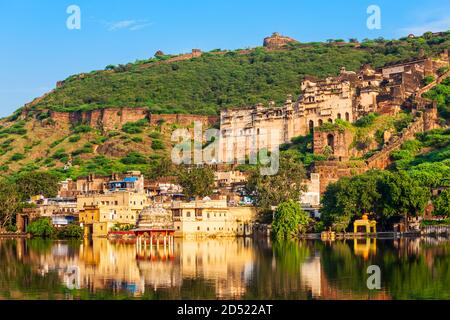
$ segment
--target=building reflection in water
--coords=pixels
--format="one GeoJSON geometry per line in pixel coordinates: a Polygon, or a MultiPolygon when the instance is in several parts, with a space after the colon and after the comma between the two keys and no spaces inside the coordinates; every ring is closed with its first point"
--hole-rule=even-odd
{"type": "Polygon", "coordinates": [[[245,294],[246,285],[252,274],[254,258],[251,239],[240,239],[208,240],[197,241],[193,240],[178,240],[173,244],[173,248],[169,250],[162,246],[157,250],[155,246],[139,252],[134,244],[119,242],[114,243],[104,239],[96,239],[92,241],[87,241],[72,247],[67,243],[61,242],[54,242],[49,250],[37,253],[30,250],[24,255],[27,246],[25,240],[18,246],[18,258],[35,266],[39,274],[43,275],[50,272],[56,272],[64,285],[69,289],[86,289],[90,292],[107,289],[116,292],[125,290],[136,297],[142,296],[147,290],[153,290],[179,288],[183,285],[183,279],[202,279],[211,284],[215,288],[217,298],[238,298],[245,294]]]}
{"type": "Polygon", "coordinates": [[[369,260],[370,255],[376,255],[377,249],[377,240],[373,238],[366,238],[364,239],[354,239],[354,251],[355,255],[360,256],[362,256],[365,261],[369,260]]]}
{"type": "MultiPolygon", "coordinates": [[[[419,284],[425,288],[439,282],[428,280],[437,277],[446,283],[450,281],[443,266],[450,264],[450,241],[437,239],[365,240],[337,241],[333,243],[324,243],[317,241],[274,243],[266,239],[236,239],[176,240],[171,248],[155,247],[139,251],[135,244],[123,242],[111,242],[105,239],[96,239],[90,242],[67,242],[18,239],[7,243],[0,241],[4,261],[15,266],[30,266],[33,273],[43,278],[35,283],[46,289],[42,279],[57,279],[69,290],[82,290],[81,293],[71,291],[68,296],[94,298],[104,295],[113,298],[117,296],[158,299],[217,299],[388,299],[398,297],[402,291],[392,291],[412,279],[416,280],[417,274],[410,271],[409,262],[419,266],[423,281],[419,284]],[[367,267],[374,264],[379,265],[384,270],[382,290],[374,292],[367,289],[367,267]],[[396,274],[402,274],[404,279],[396,280],[396,274]]],[[[445,288],[433,288],[439,292],[446,294],[445,288]]],[[[27,268],[18,270],[27,272],[27,268]]]]}

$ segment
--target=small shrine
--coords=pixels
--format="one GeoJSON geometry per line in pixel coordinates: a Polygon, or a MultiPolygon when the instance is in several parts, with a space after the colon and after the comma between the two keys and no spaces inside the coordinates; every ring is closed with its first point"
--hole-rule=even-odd
{"type": "Polygon", "coordinates": [[[375,234],[377,232],[376,230],[376,226],[377,222],[373,220],[369,220],[369,218],[367,214],[364,214],[361,220],[356,220],[354,223],[354,233],[357,234],[359,229],[364,228],[365,232],[364,230],[363,233],[371,234],[375,234]]]}

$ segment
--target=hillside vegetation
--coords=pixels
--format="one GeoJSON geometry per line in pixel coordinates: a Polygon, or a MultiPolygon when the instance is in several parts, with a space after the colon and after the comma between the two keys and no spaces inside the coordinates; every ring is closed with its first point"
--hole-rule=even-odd
{"type": "Polygon", "coordinates": [[[147,60],[117,66],[109,65],[105,70],[72,76],[65,80],[64,84],[42,99],[27,108],[37,110],[76,111],[112,107],[147,107],[154,113],[189,113],[210,115],[217,114],[219,108],[248,105],[273,100],[278,103],[284,102],[287,94],[299,95],[299,83],[303,76],[308,75],[323,77],[337,74],[342,66],[350,70],[356,70],[363,64],[368,63],[377,68],[388,63],[418,57],[421,48],[425,54],[434,56],[450,46],[450,31],[436,36],[428,33],[420,37],[388,41],[383,39],[365,40],[361,43],[307,43],[291,44],[282,50],[269,51],[262,47],[248,50],[224,51],[214,50],[199,57],[170,63],[170,56],[160,56],[147,60]]]}
{"type": "MultiPolygon", "coordinates": [[[[381,39],[365,40],[361,43],[323,43],[291,44],[282,50],[269,51],[261,47],[249,50],[224,51],[216,50],[204,54],[200,57],[182,61],[170,62],[171,56],[161,56],[125,65],[109,66],[104,70],[69,77],[55,90],[25,107],[28,111],[25,118],[21,117],[23,109],[17,110],[12,116],[0,121],[0,175],[9,176],[24,172],[45,170],[56,173],[61,178],[69,177],[74,178],[90,173],[105,174],[130,170],[142,170],[148,177],[158,175],[168,160],[172,144],[170,137],[176,125],[160,124],[151,126],[146,120],[125,125],[112,131],[104,132],[80,123],[56,126],[47,111],[79,111],[110,107],[139,106],[148,107],[152,113],[179,113],[216,114],[220,108],[245,105],[272,100],[283,102],[288,94],[299,94],[299,82],[305,74],[323,77],[337,74],[342,66],[355,71],[364,63],[369,63],[376,67],[392,62],[416,58],[422,48],[429,56],[435,56],[445,48],[450,48],[450,32],[435,36],[429,34],[419,37],[389,41],[381,39]]],[[[394,117],[371,115],[353,125],[341,124],[353,128],[355,132],[354,146],[361,152],[353,160],[360,160],[383,145],[382,136],[387,129],[397,134],[409,120],[407,113],[394,117]]],[[[282,148],[307,166],[318,160],[325,160],[327,155],[312,155],[312,137],[300,137],[282,148]]],[[[438,101],[442,118],[449,120],[449,82],[445,81],[428,93],[428,97],[438,101]]],[[[408,166],[405,159],[398,155],[399,165],[408,166]]],[[[419,153],[426,154],[426,146],[419,153]]]]}

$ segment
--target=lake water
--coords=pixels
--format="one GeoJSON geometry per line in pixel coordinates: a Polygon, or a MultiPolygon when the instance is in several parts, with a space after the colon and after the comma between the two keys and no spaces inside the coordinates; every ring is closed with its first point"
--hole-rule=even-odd
{"type": "Polygon", "coordinates": [[[73,242],[18,239],[14,240],[0,239],[0,299],[208,299],[423,299],[450,299],[450,240],[427,238],[423,239],[340,241],[329,243],[318,241],[292,242],[277,245],[268,240],[237,239],[217,240],[177,240],[170,251],[162,248],[138,252],[134,244],[116,243],[103,239],[86,242],[73,242]],[[367,267],[377,265],[381,270],[381,290],[371,290],[367,289],[367,267]]]}

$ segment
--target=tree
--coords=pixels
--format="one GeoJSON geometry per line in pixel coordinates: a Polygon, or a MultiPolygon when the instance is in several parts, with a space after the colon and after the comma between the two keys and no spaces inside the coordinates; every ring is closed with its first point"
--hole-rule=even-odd
{"type": "Polygon", "coordinates": [[[352,221],[356,218],[360,217],[364,214],[374,214],[379,211],[378,206],[382,197],[379,191],[378,187],[384,176],[384,172],[375,170],[366,173],[366,174],[353,177],[344,177],[337,182],[329,185],[324,195],[322,203],[323,207],[321,211],[323,220],[326,226],[331,227],[337,231],[341,232],[346,230],[352,221]]]}
{"type": "Polygon", "coordinates": [[[52,224],[51,220],[48,218],[41,218],[39,219],[34,221],[29,224],[27,230],[33,237],[47,238],[51,238],[55,236],[55,229],[52,224]]]}
{"type": "Polygon", "coordinates": [[[67,238],[74,239],[82,239],[83,235],[83,229],[77,224],[73,223],[61,228],[58,232],[58,238],[63,239],[69,239],[67,238]]]}
{"type": "Polygon", "coordinates": [[[22,174],[17,178],[16,183],[18,191],[21,196],[22,200],[27,200],[31,197],[37,195],[42,195],[46,197],[53,197],[57,195],[58,191],[58,185],[59,181],[58,177],[50,173],[46,172],[28,172],[22,174]]]}
{"type": "Polygon", "coordinates": [[[148,175],[146,176],[151,180],[153,180],[158,178],[170,176],[174,174],[174,171],[172,162],[168,159],[160,159],[157,164],[148,171],[148,175]]]}
{"type": "Polygon", "coordinates": [[[203,168],[196,167],[191,169],[182,168],[177,176],[178,183],[182,186],[184,195],[188,198],[202,198],[211,195],[213,191],[214,187],[214,172],[211,168],[207,167],[203,168]]]}
{"type": "Polygon", "coordinates": [[[297,201],[289,200],[280,204],[275,212],[274,220],[272,226],[273,234],[274,238],[279,239],[287,239],[297,237],[299,232],[304,233],[310,221],[309,217],[302,209],[297,201]]]}
{"type": "Polygon", "coordinates": [[[8,180],[4,179],[0,181],[0,228],[3,229],[7,227],[12,225],[15,219],[15,215],[21,210],[21,204],[20,200],[21,196],[18,191],[16,185],[8,180]]]}
{"type": "Polygon", "coordinates": [[[450,189],[448,189],[444,191],[435,199],[434,203],[435,211],[434,209],[434,214],[440,216],[449,217],[450,215],[450,189]]]}
{"type": "Polygon", "coordinates": [[[272,206],[276,206],[283,202],[290,200],[299,201],[301,194],[306,188],[301,184],[305,176],[305,170],[302,163],[297,161],[292,154],[282,154],[280,157],[280,164],[278,174],[271,176],[264,176],[260,174],[259,167],[254,168],[251,173],[246,187],[249,193],[254,196],[258,206],[264,209],[271,209],[272,206]]]}
{"type": "Polygon", "coordinates": [[[384,217],[403,216],[405,219],[406,224],[409,216],[417,216],[423,213],[426,205],[428,202],[431,196],[429,189],[422,186],[418,182],[414,180],[404,171],[398,171],[400,172],[387,173],[380,186],[380,191],[382,195],[381,208],[381,212],[384,217]]]}

